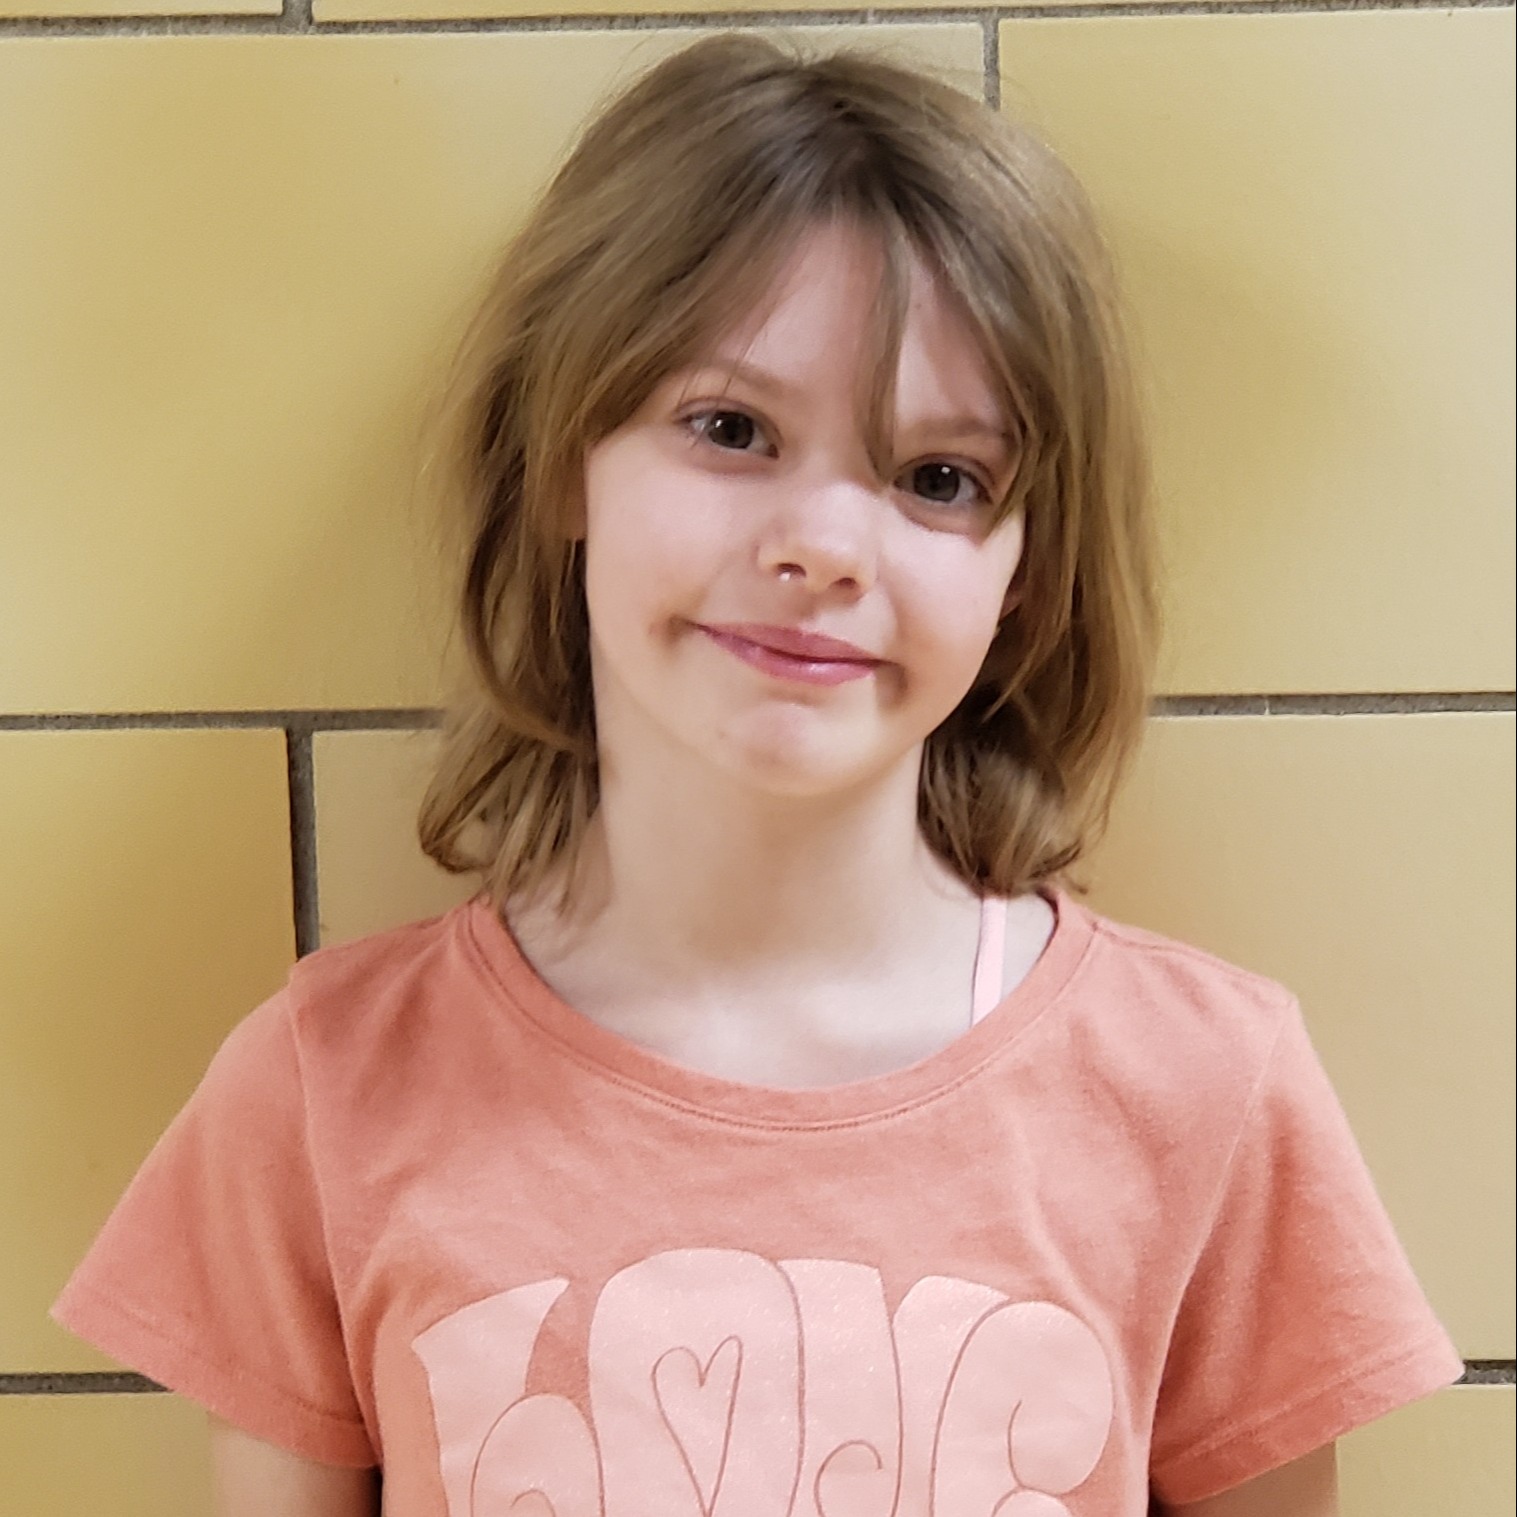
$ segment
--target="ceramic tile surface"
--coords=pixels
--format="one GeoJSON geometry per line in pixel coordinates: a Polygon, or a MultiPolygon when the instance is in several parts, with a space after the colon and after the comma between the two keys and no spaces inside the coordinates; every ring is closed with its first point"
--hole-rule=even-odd
{"type": "Polygon", "coordinates": [[[1287,985],[1299,997],[1313,1037],[1424,1287],[1466,1358],[1510,1358],[1513,1352],[1513,1110],[1514,722],[1510,713],[1405,716],[1168,718],[1152,721],[1130,788],[1118,803],[1110,835],[1089,864],[1093,905],[1111,916],[1185,940],[1287,985]]]}
{"type": "Polygon", "coordinates": [[[1511,1386],[1458,1386],[1441,1392],[1351,1434],[1340,1443],[1339,1460],[1342,1517],[1510,1517],[1517,1497],[1517,1480],[1514,1476],[1514,1412],[1517,1408],[1517,1394],[1511,1386]]]}
{"type": "Polygon", "coordinates": [[[1164,688],[1184,692],[1507,690],[1513,689],[1513,13],[1510,7],[1440,11],[1423,7],[1349,12],[1026,19],[1000,27],[1004,108],[1039,125],[1083,177],[1106,223],[1131,295],[1149,387],[1173,612],[1164,688]]]}
{"type": "Polygon", "coordinates": [[[282,735],[275,731],[0,731],[0,856],[7,864],[0,882],[0,1237],[0,1373],[113,1368],[109,1361],[46,1318],[46,1310],[149,1148],[191,1091],[226,1030],[282,982],[293,953],[286,768],[282,735]]]}
{"type": "Polygon", "coordinates": [[[436,738],[432,732],[357,731],[318,733],[313,742],[317,827],[321,942],[327,944],[348,940],[446,910],[478,889],[475,876],[449,876],[422,853],[416,838],[416,813],[430,773],[436,738]]]}
{"type": "Polygon", "coordinates": [[[206,1416],[200,1408],[182,1398],[162,1393],[0,1396],[0,1510],[13,1517],[209,1517],[212,1499],[206,1416]]]}
{"type": "Polygon", "coordinates": [[[77,18],[110,18],[218,15],[222,16],[279,15],[281,8],[280,0],[0,0],[0,17],[60,19],[77,18]]]}
{"type": "MultiPolygon", "coordinates": [[[[809,0],[772,0],[760,7],[742,0],[720,0],[693,7],[688,0],[577,0],[547,6],[540,0],[313,0],[313,18],[319,23],[372,20],[402,21],[462,18],[527,17],[584,18],[624,13],[650,16],[699,13],[713,15],[761,10],[775,12],[816,10],[809,0]]],[[[867,9],[885,14],[902,9],[926,11],[953,4],[955,0],[885,0],[866,6],[863,0],[848,0],[826,8],[832,10],[867,9]]]]}

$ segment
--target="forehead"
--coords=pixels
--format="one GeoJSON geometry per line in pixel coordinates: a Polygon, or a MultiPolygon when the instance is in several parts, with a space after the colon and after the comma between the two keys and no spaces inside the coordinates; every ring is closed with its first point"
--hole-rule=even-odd
{"type": "Polygon", "coordinates": [[[698,346],[690,367],[717,369],[762,389],[823,387],[853,391],[867,414],[893,397],[898,410],[969,417],[1000,433],[1007,423],[1006,408],[993,383],[977,334],[952,293],[919,252],[909,251],[893,273],[881,236],[851,226],[831,224],[807,230],[775,260],[767,277],[754,280],[752,297],[736,317],[698,346]]]}

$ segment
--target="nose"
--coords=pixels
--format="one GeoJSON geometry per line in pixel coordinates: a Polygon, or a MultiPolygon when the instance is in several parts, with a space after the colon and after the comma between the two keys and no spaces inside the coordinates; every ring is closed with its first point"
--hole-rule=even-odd
{"type": "Polygon", "coordinates": [[[821,485],[791,481],[767,523],[759,545],[759,566],[765,573],[818,593],[836,591],[854,599],[872,587],[878,574],[878,501],[874,493],[856,481],[834,480],[821,485]]]}

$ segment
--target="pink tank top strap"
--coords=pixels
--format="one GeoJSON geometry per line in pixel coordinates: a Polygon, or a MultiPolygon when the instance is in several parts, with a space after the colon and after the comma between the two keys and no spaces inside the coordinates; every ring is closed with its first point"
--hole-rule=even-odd
{"type": "Polygon", "coordinates": [[[1008,903],[1004,898],[986,896],[982,901],[980,933],[973,975],[971,1025],[977,1024],[1000,1002],[1003,983],[1008,903]]]}

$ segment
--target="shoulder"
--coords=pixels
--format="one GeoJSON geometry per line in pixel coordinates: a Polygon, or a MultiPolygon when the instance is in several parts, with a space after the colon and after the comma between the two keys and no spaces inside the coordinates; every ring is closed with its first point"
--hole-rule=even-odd
{"type": "Polygon", "coordinates": [[[484,989],[470,951],[468,921],[473,903],[467,901],[443,913],[314,950],[293,964],[283,995],[294,1039],[300,1050],[313,1056],[338,1047],[348,1057],[357,1044],[413,1035],[428,1021],[451,1010],[478,1004],[484,989]]]}
{"type": "Polygon", "coordinates": [[[1192,1079],[1210,1069],[1218,1079],[1250,1078],[1262,1072],[1283,1032],[1300,1021],[1299,1001],[1287,985],[1189,942],[1110,917],[1079,901],[1072,908],[1086,919],[1091,936],[1072,988],[1107,1039],[1146,1049],[1152,1059],[1181,1061],[1192,1079]]]}
{"type": "Polygon", "coordinates": [[[382,986],[411,973],[437,967],[449,953],[472,903],[464,902],[451,910],[315,949],[301,957],[291,969],[291,984],[311,994],[326,994],[382,986]]]}

